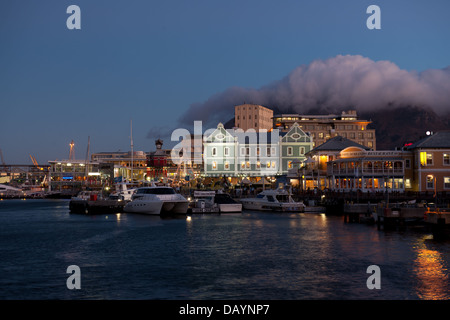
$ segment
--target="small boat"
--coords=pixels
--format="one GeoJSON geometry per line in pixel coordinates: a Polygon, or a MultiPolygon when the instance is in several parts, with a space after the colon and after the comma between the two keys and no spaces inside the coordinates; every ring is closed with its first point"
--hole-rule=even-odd
{"type": "Polygon", "coordinates": [[[135,213],[140,213],[153,215],[170,214],[186,214],[188,209],[189,201],[181,195],[176,193],[173,188],[165,186],[152,186],[150,187],[143,187],[137,188],[130,201],[124,207],[124,212],[135,213]]]}
{"type": "Polygon", "coordinates": [[[219,206],[215,202],[215,198],[216,194],[215,191],[199,191],[195,190],[194,193],[194,197],[190,204],[189,209],[190,213],[219,213],[219,206]]]}
{"type": "Polygon", "coordinates": [[[22,194],[24,194],[22,189],[17,188],[4,184],[0,184],[0,197],[19,197],[24,195],[22,194]]]}
{"type": "Polygon", "coordinates": [[[271,211],[279,211],[286,212],[284,211],[297,212],[305,212],[305,206],[303,202],[295,202],[290,193],[285,189],[279,188],[274,190],[267,190],[263,191],[256,196],[256,198],[245,198],[240,200],[242,204],[244,209],[248,210],[271,211]]]}
{"type": "Polygon", "coordinates": [[[215,196],[214,200],[217,205],[218,203],[219,211],[219,212],[224,213],[229,213],[242,212],[242,203],[237,203],[234,199],[233,200],[229,194],[225,193],[218,192],[215,196]]]}
{"type": "Polygon", "coordinates": [[[95,201],[99,198],[100,194],[100,192],[98,191],[91,191],[87,190],[85,191],[80,191],[76,196],[71,198],[71,201],[81,201],[86,200],[95,201]]]}
{"type": "Polygon", "coordinates": [[[113,200],[117,200],[130,201],[132,198],[132,196],[136,190],[135,188],[130,189],[129,190],[126,183],[120,183],[116,185],[116,190],[115,192],[110,194],[109,198],[113,200]]]}

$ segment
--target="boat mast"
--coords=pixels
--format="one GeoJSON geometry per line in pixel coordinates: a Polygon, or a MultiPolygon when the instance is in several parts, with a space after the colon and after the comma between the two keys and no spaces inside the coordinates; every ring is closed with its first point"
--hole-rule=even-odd
{"type": "Polygon", "coordinates": [[[130,120],[130,132],[131,148],[131,184],[133,181],[133,169],[134,164],[133,161],[134,163],[133,152],[134,154],[133,150],[133,146],[132,129],[132,120],[130,120]]]}
{"type": "Polygon", "coordinates": [[[85,163],[85,185],[87,185],[87,179],[89,170],[88,165],[89,158],[90,146],[90,136],[88,136],[88,143],[86,152],[85,163]]]}

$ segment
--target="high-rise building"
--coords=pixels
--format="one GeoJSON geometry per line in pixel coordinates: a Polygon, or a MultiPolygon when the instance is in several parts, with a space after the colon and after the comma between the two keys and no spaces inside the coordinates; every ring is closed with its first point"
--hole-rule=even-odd
{"type": "Polygon", "coordinates": [[[358,119],[356,110],[343,111],[340,115],[331,114],[327,115],[311,115],[289,114],[279,114],[273,116],[273,129],[277,128],[281,131],[287,131],[294,123],[298,123],[301,129],[305,132],[310,133],[315,148],[330,139],[336,136],[341,136],[356,142],[371,149],[376,150],[376,144],[375,129],[366,129],[372,121],[366,120],[358,119]]]}
{"type": "Polygon", "coordinates": [[[273,110],[267,108],[260,105],[250,104],[243,104],[241,105],[235,106],[235,127],[240,128],[245,131],[249,129],[254,129],[257,131],[261,129],[270,130],[273,125],[272,116],[273,118],[273,110]]]}

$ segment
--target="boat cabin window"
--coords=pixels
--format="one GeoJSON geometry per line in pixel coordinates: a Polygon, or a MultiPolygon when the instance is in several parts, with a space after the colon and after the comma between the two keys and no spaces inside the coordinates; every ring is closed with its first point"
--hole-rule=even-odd
{"type": "Polygon", "coordinates": [[[271,202],[275,202],[275,200],[273,196],[272,195],[268,195],[270,196],[267,196],[268,201],[271,202]]]}
{"type": "Polygon", "coordinates": [[[263,194],[259,194],[258,193],[257,198],[261,198],[259,199],[264,198],[264,195],[263,194]]]}
{"type": "Polygon", "coordinates": [[[175,194],[175,190],[171,188],[141,188],[143,189],[138,189],[136,193],[139,194],[175,194]]]}
{"type": "Polygon", "coordinates": [[[287,195],[277,195],[276,197],[279,202],[289,202],[289,196],[287,195]]]}

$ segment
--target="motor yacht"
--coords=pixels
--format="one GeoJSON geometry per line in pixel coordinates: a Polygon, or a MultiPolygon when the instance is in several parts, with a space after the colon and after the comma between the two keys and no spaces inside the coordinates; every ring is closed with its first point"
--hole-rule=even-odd
{"type": "Polygon", "coordinates": [[[0,197],[16,197],[23,196],[23,190],[18,188],[13,187],[5,184],[0,184],[0,197]]]}
{"type": "Polygon", "coordinates": [[[244,209],[248,210],[269,211],[278,211],[305,212],[305,206],[303,202],[295,202],[292,197],[290,193],[285,189],[279,189],[281,188],[273,190],[265,190],[260,193],[254,198],[244,198],[239,201],[242,203],[244,209]]]}
{"type": "Polygon", "coordinates": [[[203,191],[195,190],[193,200],[191,201],[189,211],[193,213],[218,213],[219,209],[218,205],[214,202],[215,196],[215,191],[203,191]]]}
{"type": "Polygon", "coordinates": [[[221,192],[217,192],[216,196],[215,194],[214,202],[218,205],[220,214],[221,213],[233,213],[242,212],[242,203],[239,203],[232,198],[229,194],[221,192]]]}
{"type": "Polygon", "coordinates": [[[116,184],[116,190],[115,192],[110,194],[109,198],[113,200],[117,200],[130,201],[132,198],[132,196],[136,190],[137,189],[133,188],[129,189],[126,183],[118,183],[120,184],[116,184]]]}
{"type": "Polygon", "coordinates": [[[150,187],[143,187],[137,188],[130,201],[124,207],[124,212],[135,213],[139,213],[155,215],[168,214],[186,214],[188,209],[189,201],[181,195],[176,193],[173,188],[165,186],[152,186],[150,187]]]}

